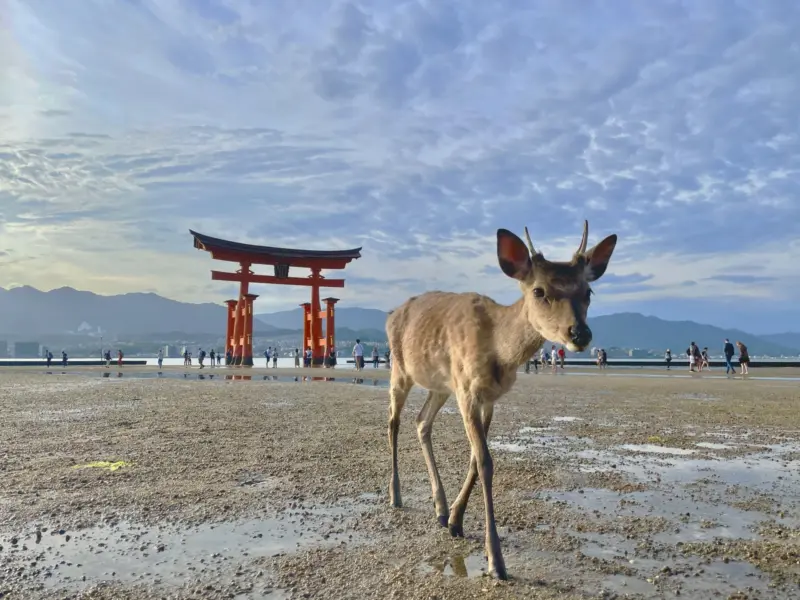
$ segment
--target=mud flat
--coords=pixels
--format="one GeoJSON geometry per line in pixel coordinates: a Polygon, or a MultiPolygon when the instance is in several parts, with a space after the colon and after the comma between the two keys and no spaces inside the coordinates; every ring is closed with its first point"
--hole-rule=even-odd
{"type": "MultiPolygon", "coordinates": [[[[388,508],[387,389],[364,373],[364,382],[306,380],[282,373],[267,381],[136,376],[132,369],[122,377],[49,375],[21,370],[0,375],[0,598],[239,598],[558,598],[797,598],[800,594],[800,386],[793,380],[524,375],[496,409],[490,436],[495,464],[495,502],[510,582],[497,582],[484,576],[482,499],[475,490],[464,522],[467,538],[455,540],[437,525],[413,419],[425,400],[423,390],[411,392],[401,425],[400,464],[405,509],[388,508]]],[[[452,502],[468,467],[468,445],[452,398],[434,426],[434,450],[449,498],[452,502]]]]}

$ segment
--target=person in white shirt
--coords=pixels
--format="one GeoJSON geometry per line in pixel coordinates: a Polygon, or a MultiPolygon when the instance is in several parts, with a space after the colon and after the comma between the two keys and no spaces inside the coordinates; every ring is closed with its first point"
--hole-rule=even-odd
{"type": "Polygon", "coordinates": [[[364,365],[363,358],[364,349],[359,339],[357,339],[355,345],[353,349],[353,353],[354,361],[356,366],[356,370],[361,371],[364,365]]]}

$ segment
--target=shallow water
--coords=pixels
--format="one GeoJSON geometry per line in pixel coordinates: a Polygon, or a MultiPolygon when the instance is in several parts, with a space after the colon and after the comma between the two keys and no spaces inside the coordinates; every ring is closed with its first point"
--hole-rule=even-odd
{"type": "Polygon", "coordinates": [[[275,518],[242,520],[194,526],[164,525],[152,527],[127,521],[75,531],[63,530],[44,531],[39,537],[35,530],[23,535],[7,533],[2,539],[6,561],[18,564],[32,576],[37,574],[42,577],[47,587],[81,588],[101,582],[149,583],[177,586],[191,583],[201,574],[236,571],[235,567],[257,557],[268,557],[312,546],[326,546],[356,542],[348,531],[348,522],[362,513],[368,506],[364,498],[327,507],[315,507],[285,511],[275,518]]]}

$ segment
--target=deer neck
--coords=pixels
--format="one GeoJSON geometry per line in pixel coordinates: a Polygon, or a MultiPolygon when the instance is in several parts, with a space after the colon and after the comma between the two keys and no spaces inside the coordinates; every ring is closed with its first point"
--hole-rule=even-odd
{"type": "Polygon", "coordinates": [[[495,323],[495,339],[497,343],[497,350],[498,358],[503,364],[519,366],[529,359],[543,344],[545,340],[533,327],[528,319],[525,311],[524,298],[520,298],[517,302],[509,306],[500,306],[495,323]]]}

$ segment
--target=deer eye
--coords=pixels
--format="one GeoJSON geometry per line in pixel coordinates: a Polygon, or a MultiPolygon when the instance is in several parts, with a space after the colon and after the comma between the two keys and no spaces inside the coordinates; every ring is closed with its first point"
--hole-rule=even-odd
{"type": "Polygon", "coordinates": [[[537,298],[544,298],[545,294],[545,292],[543,288],[538,288],[538,287],[533,289],[533,296],[537,298]]]}

